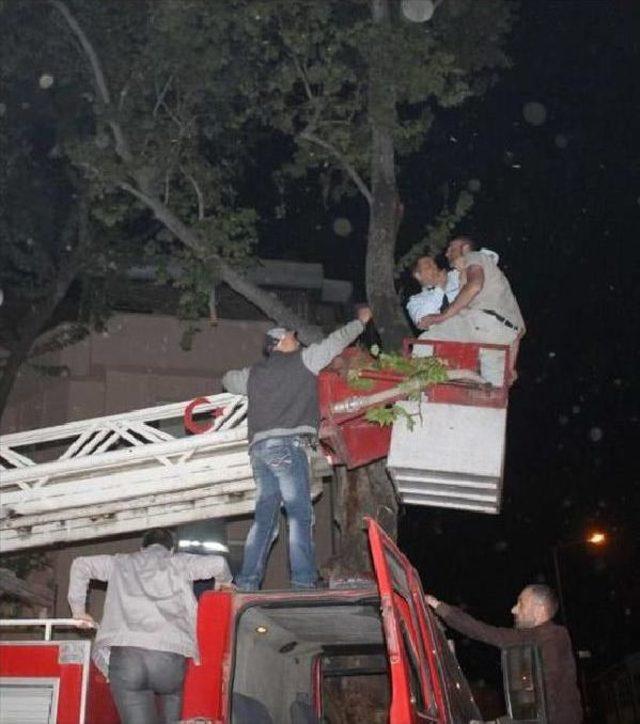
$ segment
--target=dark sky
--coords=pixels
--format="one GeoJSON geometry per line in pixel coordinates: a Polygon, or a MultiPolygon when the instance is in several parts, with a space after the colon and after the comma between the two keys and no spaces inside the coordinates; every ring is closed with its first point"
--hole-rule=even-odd
{"type": "MultiPolygon", "coordinates": [[[[577,544],[559,549],[567,613],[576,645],[594,653],[590,664],[595,670],[640,647],[640,595],[637,521],[640,515],[638,446],[640,406],[637,377],[640,360],[637,341],[640,318],[638,275],[640,268],[640,83],[638,7],[624,1],[524,0],[511,44],[512,68],[486,97],[441,115],[423,151],[399,176],[407,213],[398,243],[406,247],[418,237],[440,202],[424,175],[448,184],[452,196],[474,178],[481,182],[473,213],[464,226],[497,250],[522,306],[529,329],[521,349],[520,379],[511,396],[503,513],[499,518],[410,507],[401,521],[401,545],[422,573],[424,586],[449,602],[466,604],[475,615],[510,626],[509,611],[521,586],[533,580],[553,581],[551,546],[581,540],[595,526],[607,530],[612,541],[600,551],[577,544]],[[526,120],[524,106],[541,103],[545,116],[537,126],[526,120]]],[[[270,229],[265,255],[290,255],[294,246],[301,259],[324,262],[326,273],[362,281],[367,212],[361,200],[349,201],[334,209],[310,208],[307,198],[297,224],[295,202],[288,219],[270,229]],[[348,218],[355,229],[347,239],[332,234],[332,223],[338,217],[348,218]]],[[[479,644],[461,644],[461,657],[472,675],[498,674],[498,657],[479,644]]]]}

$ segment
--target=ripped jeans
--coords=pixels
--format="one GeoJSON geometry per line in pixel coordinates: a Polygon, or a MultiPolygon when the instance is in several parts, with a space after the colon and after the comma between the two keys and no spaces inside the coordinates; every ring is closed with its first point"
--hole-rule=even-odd
{"type": "Polygon", "coordinates": [[[280,506],[284,505],[288,520],[289,534],[289,554],[292,587],[298,589],[315,589],[317,575],[313,534],[313,513],[310,490],[310,477],[309,464],[303,441],[297,436],[284,436],[264,439],[253,444],[250,449],[250,456],[257,492],[254,521],[246,541],[242,569],[235,581],[239,589],[245,591],[254,591],[260,588],[270,550],[278,534],[280,506]]]}

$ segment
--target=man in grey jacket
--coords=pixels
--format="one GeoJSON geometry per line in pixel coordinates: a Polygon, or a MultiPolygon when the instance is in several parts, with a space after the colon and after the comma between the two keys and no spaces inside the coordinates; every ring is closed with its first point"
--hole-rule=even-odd
{"type": "Polygon", "coordinates": [[[292,588],[303,590],[316,588],[317,574],[313,536],[313,512],[310,491],[310,470],[305,448],[305,438],[318,436],[319,418],[316,375],[362,333],[371,316],[369,307],[358,309],[358,318],[339,329],[322,341],[302,349],[293,331],[280,328],[271,329],[266,336],[264,349],[265,359],[248,368],[228,372],[222,379],[224,387],[231,393],[248,395],[248,430],[251,461],[257,492],[254,521],[246,541],[242,569],[236,580],[239,589],[245,591],[258,590],[261,585],[270,549],[277,536],[280,507],[283,503],[289,522],[289,553],[292,588]]]}
{"type": "Polygon", "coordinates": [[[193,580],[215,578],[217,585],[231,582],[231,574],[226,560],[219,555],[174,554],[174,538],[170,531],[156,528],[144,534],[141,551],[132,554],[102,555],[76,558],[71,566],[68,599],[73,617],[88,627],[97,625],[85,609],[89,583],[92,579],[108,582],[103,618],[97,633],[93,653],[94,662],[110,681],[110,686],[122,724],[150,724],[179,722],[181,713],[182,689],[187,657],[198,659],[196,632],[196,601],[192,588],[193,580]],[[161,699],[163,712],[159,714],[156,709],[155,695],[161,699]]]}

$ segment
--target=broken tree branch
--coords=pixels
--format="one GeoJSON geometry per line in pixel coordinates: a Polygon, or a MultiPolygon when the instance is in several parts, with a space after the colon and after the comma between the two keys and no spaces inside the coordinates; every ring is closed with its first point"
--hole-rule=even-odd
{"type": "MultiPolygon", "coordinates": [[[[52,5],[59,11],[80,43],[92,69],[95,87],[103,104],[108,108],[112,108],[110,93],[100,61],[96,52],[88,37],[66,4],[60,0],[48,0],[52,5]]],[[[132,157],[121,126],[114,118],[110,116],[108,122],[114,136],[117,154],[127,163],[131,161],[132,157]]]]}

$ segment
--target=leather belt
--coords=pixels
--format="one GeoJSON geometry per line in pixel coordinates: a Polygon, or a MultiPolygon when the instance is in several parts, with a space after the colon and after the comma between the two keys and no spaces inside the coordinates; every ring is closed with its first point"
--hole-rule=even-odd
{"type": "Polygon", "coordinates": [[[483,309],[484,313],[494,317],[500,322],[507,327],[516,331],[518,331],[518,327],[516,326],[507,319],[493,310],[489,310],[483,309]]]}

